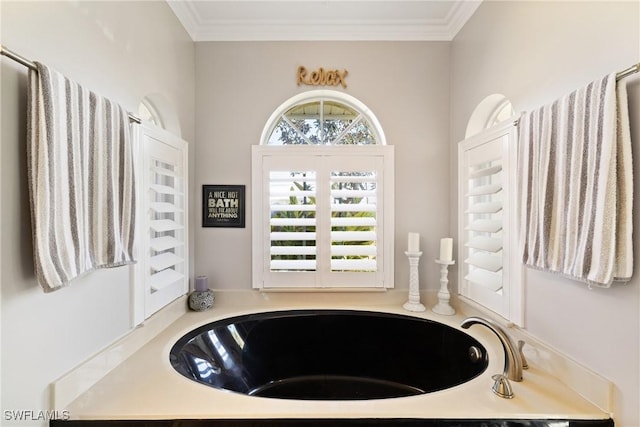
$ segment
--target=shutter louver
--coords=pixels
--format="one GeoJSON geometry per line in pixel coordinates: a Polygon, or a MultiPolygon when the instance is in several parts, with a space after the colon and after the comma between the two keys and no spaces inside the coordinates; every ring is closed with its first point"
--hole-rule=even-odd
{"type": "Polygon", "coordinates": [[[183,245],[182,241],[172,236],[164,236],[156,238],[150,240],[150,245],[153,250],[158,252],[178,247],[183,245]]]}
{"type": "Polygon", "coordinates": [[[480,232],[485,232],[496,233],[503,229],[503,224],[501,220],[491,220],[482,219],[471,222],[465,229],[480,232]]]}

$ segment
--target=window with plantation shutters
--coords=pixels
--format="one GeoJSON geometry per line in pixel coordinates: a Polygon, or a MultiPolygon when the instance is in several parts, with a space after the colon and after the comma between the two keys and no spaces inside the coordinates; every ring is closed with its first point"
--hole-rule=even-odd
{"type": "Polygon", "coordinates": [[[141,125],[138,129],[137,141],[139,145],[138,174],[139,201],[140,205],[138,223],[139,249],[139,261],[136,267],[137,292],[136,300],[141,301],[134,317],[138,323],[188,291],[187,194],[187,143],[159,128],[141,125]]]}
{"type": "Polygon", "coordinates": [[[264,289],[287,288],[386,288],[393,286],[393,147],[384,145],[384,134],[372,113],[355,99],[343,93],[331,91],[313,91],[295,96],[276,110],[265,127],[260,145],[253,147],[252,167],[253,171],[252,215],[253,219],[253,287],[264,289]]]}
{"type": "Polygon", "coordinates": [[[520,324],[522,320],[520,283],[521,279],[521,264],[514,256],[516,251],[515,228],[515,159],[516,128],[510,121],[498,125],[460,143],[458,159],[459,185],[459,244],[460,294],[478,303],[508,319],[520,324]]]}
{"type": "Polygon", "coordinates": [[[282,147],[254,146],[253,157],[254,170],[260,171],[260,179],[254,180],[254,211],[254,286],[261,288],[382,288],[392,286],[392,243],[387,230],[393,227],[391,196],[385,193],[392,189],[392,148],[387,146],[355,147],[290,147],[285,151],[282,147]]]}

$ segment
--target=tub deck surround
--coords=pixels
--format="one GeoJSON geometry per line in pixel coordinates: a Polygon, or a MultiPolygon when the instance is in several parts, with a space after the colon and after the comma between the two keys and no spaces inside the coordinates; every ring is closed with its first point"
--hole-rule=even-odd
{"type": "MultiPolygon", "coordinates": [[[[314,309],[337,309],[387,312],[430,319],[459,329],[464,315],[442,316],[430,312],[410,313],[400,307],[406,298],[406,291],[392,291],[385,293],[263,293],[252,291],[217,292],[213,309],[203,312],[187,312],[66,407],[72,420],[194,420],[211,419],[218,420],[251,419],[255,420],[282,419],[353,419],[482,420],[599,420],[606,423],[610,415],[585,399],[534,363],[524,374],[524,382],[512,383],[514,399],[502,399],[491,392],[492,375],[504,371],[504,354],[497,337],[486,328],[472,328],[465,332],[477,339],[487,349],[489,364],[484,373],[464,384],[429,394],[389,399],[342,401],[311,401],[261,398],[216,389],[187,379],[174,370],[169,361],[170,350],[181,337],[200,326],[229,317],[267,311],[314,309]]],[[[458,424],[442,424],[466,426],[462,421],[458,424]]],[[[429,308],[436,302],[427,301],[429,308]]]]}

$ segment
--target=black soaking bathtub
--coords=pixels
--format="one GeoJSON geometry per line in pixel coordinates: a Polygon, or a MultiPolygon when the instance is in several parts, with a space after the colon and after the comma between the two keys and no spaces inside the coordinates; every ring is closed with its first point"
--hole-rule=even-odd
{"type": "MultiPolygon", "coordinates": [[[[223,390],[266,398],[278,398],[312,400],[354,400],[399,398],[442,390],[464,383],[483,373],[488,365],[487,351],[479,342],[462,331],[436,322],[404,315],[344,310],[297,310],[252,314],[225,319],[199,327],[177,340],[170,352],[170,362],[177,371],[190,380],[223,390]]],[[[186,418],[142,420],[52,420],[49,427],[614,427],[612,419],[580,420],[554,419],[499,419],[466,419],[404,418],[400,413],[398,418],[288,418],[196,419],[186,418]]],[[[491,393],[488,383],[486,393],[491,393]]]]}
{"type": "Polygon", "coordinates": [[[488,364],[485,348],[476,340],[462,331],[436,322],[403,315],[343,310],[300,310],[256,314],[226,319],[200,327],[181,338],[173,347],[170,353],[171,365],[181,374],[190,379],[212,387],[260,397],[312,400],[357,400],[395,398],[427,393],[452,387],[470,380],[483,372],[488,364]]]}

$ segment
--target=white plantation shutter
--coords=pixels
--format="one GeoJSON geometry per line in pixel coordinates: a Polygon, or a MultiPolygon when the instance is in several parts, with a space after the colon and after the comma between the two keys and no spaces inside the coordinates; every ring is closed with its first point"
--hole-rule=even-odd
{"type": "Polygon", "coordinates": [[[140,314],[140,309],[136,310],[136,324],[188,291],[187,196],[187,143],[163,130],[140,125],[137,142],[141,156],[138,168],[140,178],[139,199],[141,205],[139,223],[140,236],[139,247],[140,255],[136,271],[136,278],[140,290],[135,299],[144,301],[144,315],[140,314]]]}
{"type": "Polygon", "coordinates": [[[269,195],[270,227],[269,235],[270,245],[270,271],[316,271],[316,261],[317,257],[316,238],[317,221],[316,208],[316,171],[312,170],[299,171],[277,170],[270,170],[268,174],[269,195]]]}
{"type": "MultiPolygon", "coordinates": [[[[466,244],[468,249],[467,257],[464,261],[467,265],[467,273],[465,279],[477,285],[483,286],[502,296],[503,240],[502,166],[501,156],[495,159],[482,159],[485,163],[467,164],[469,169],[467,198],[469,207],[465,213],[469,224],[467,228],[469,238],[466,244]],[[477,226],[484,224],[494,224],[494,227],[487,227],[477,226]]],[[[497,149],[497,154],[500,154],[501,147],[498,141],[484,147],[487,153],[497,149]]]]}
{"type": "Polygon", "coordinates": [[[393,151],[391,147],[381,146],[359,147],[282,147],[254,146],[254,189],[259,192],[254,202],[254,287],[273,288],[390,287],[392,279],[392,236],[385,242],[384,235],[385,229],[392,229],[392,195],[386,194],[389,205],[383,204],[385,187],[392,189],[393,151]]]}
{"type": "Polygon", "coordinates": [[[458,167],[459,171],[459,257],[462,261],[459,265],[461,281],[460,286],[460,294],[511,320],[521,323],[520,282],[520,262],[511,255],[516,251],[514,226],[515,210],[514,178],[515,128],[510,121],[477,136],[459,143],[458,167]]]}
{"type": "Polygon", "coordinates": [[[361,158],[358,167],[351,166],[342,160],[333,165],[338,170],[332,170],[329,175],[330,195],[330,238],[331,242],[330,251],[330,268],[331,272],[358,273],[368,272],[373,273],[378,272],[378,262],[377,258],[378,250],[378,171],[382,168],[382,163],[378,163],[379,158],[361,158]]]}
{"type": "Polygon", "coordinates": [[[470,293],[483,294],[489,305],[499,305],[493,309],[501,309],[500,304],[503,288],[503,232],[504,228],[503,213],[503,194],[502,139],[498,138],[489,142],[472,147],[464,151],[462,161],[464,210],[463,215],[463,241],[464,251],[462,276],[470,293]]]}

